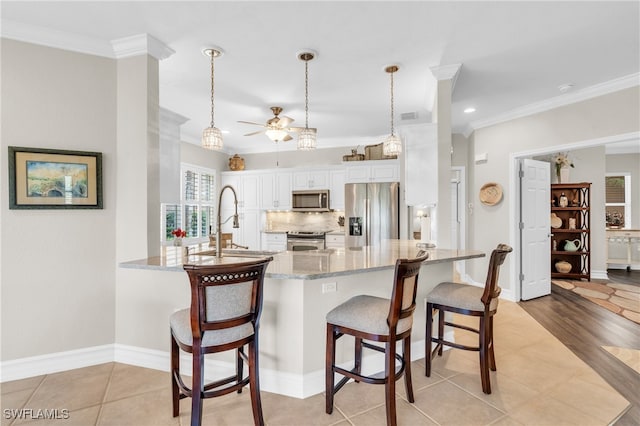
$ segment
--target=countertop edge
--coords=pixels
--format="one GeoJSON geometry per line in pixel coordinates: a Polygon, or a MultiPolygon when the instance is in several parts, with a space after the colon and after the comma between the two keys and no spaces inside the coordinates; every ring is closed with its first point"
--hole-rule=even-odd
{"type": "MultiPolygon", "coordinates": [[[[364,268],[356,268],[348,270],[330,272],[310,273],[290,273],[266,272],[265,277],[275,279],[289,279],[312,280],[343,276],[366,273],[393,269],[395,265],[391,264],[389,265],[382,265],[364,268]]],[[[175,265],[145,264],[138,261],[118,262],[118,268],[154,271],[184,272],[182,265],[175,265]]],[[[422,263],[426,266],[441,263],[449,263],[477,258],[486,257],[486,254],[482,252],[475,252],[442,259],[428,259],[422,263]]]]}

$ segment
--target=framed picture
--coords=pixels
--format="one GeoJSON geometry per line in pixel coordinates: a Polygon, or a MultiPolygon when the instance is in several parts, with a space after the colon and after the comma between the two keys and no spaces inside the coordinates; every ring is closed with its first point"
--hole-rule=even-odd
{"type": "Polygon", "coordinates": [[[102,184],[102,154],[98,152],[91,152],[15,147],[9,146],[8,150],[9,172],[9,209],[103,209],[102,184]]]}

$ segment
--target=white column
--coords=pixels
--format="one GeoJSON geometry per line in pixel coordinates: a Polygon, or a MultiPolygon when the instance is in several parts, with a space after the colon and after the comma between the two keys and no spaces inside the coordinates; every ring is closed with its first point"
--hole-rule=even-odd
{"type": "Polygon", "coordinates": [[[437,81],[437,90],[435,103],[432,114],[433,120],[437,127],[438,149],[437,155],[438,159],[438,190],[437,203],[434,214],[436,223],[434,235],[431,237],[435,239],[438,248],[451,248],[451,194],[450,190],[451,168],[452,127],[451,122],[451,99],[455,83],[461,64],[451,64],[429,68],[437,81]]]}

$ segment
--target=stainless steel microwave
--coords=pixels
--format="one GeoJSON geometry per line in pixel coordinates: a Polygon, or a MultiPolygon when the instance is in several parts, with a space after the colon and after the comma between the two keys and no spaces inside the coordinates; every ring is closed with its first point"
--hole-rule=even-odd
{"type": "Polygon", "coordinates": [[[330,211],[329,196],[329,190],[297,190],[292,192],[292,211],[314,211],[318,212],[325,211],[330,211]]]}

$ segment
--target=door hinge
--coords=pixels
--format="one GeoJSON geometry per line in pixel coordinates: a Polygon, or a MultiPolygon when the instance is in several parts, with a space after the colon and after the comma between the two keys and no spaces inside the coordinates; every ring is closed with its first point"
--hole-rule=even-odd
{"type": "Polygon", "coordinates": [[[524,275],[524,274],[521,273],[519,276],[520,281],[523,282],[525,278],[524,275]]]}
{"type": "Polygon", "coordinates": [[[522,230],[524,229],[524,224],[525,223],[521,222],[519,224],[519,229],[522,230]]]}
{"type": "Polygon", "coordinates": [[[519,170],[519,177],[522,178],[524,177],[524,172],[523,170],[519,170]]]}

